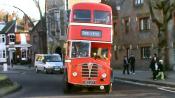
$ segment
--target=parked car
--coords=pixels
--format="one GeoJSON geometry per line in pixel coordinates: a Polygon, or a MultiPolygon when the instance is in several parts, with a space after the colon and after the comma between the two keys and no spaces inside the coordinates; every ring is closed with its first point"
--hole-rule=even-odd
{"type": "Polygon", "coordinates": [[[58,54],[36,54],[35,56],[35,60],[34,64],[36,72],[38,73],[40,71],[44,71],[45,73],[49,73],[58,72],[63,73],[64,69],[63,60],[62,60],[60,55],[58,54]]]}

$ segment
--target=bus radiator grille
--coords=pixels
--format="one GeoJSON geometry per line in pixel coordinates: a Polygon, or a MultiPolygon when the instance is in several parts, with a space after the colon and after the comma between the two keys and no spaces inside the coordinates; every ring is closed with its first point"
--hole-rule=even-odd
{"type": "Polygon", "coordinates": [[[82,77],[88,77],[89,78],[94,77],[98,77],[98,66],[99,65],[90,63],[88,64],[83,64],[82,67],[82,77]]]}

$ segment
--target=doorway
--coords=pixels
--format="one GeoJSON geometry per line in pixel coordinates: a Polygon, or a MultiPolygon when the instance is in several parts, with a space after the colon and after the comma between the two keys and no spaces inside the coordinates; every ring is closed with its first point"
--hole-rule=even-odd
{"type": "Polygon", "coordinates": [[[55,50],[55,53],[59,54],[61,57],[62,59],[62,54],[63,56],[61,47],[57,47],[55,50]]]}

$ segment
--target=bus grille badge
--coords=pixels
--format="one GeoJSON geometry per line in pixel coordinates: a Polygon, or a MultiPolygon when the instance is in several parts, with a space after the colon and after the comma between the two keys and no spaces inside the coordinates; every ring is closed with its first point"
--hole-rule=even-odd
{"type": "Polygon", "coordinates": [[[89,75],[90,78],[91,74],[93,64],[91,63],[89,63],[88,65],[89,75]]]}

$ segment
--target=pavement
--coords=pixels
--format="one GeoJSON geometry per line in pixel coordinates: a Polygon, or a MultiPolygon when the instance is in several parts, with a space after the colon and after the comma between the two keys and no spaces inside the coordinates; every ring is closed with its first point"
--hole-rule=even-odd
{"type": "Polygon", "coordinates": [[[134,82],[148,84],[156,85],[161,86],[171,87],[175,87],[175,71],[171,71],[165,72],[166,77],[165,80],[153,80],[152,77],[152,72],[149,70],[144,71],[142,70],[136,70],[135,74],[128,74],[130,75],[126,74],[124,74],[123,75],[122,70],[114,70],[114,79],[117,80],[121,80],[134,82]]]}
{"type": "Polygon", "coordinates": [[[8,71],[3,71],[3,65],[0,65],[0,74],[11,73],[20,73],[21,70],[33,70],[34,68],[35,67],[30,67],[28,66],[32,66],[28,64],[29,65],[13,65],[13,67],[12,67],[8,65],[7,70],[8,71]]]}

